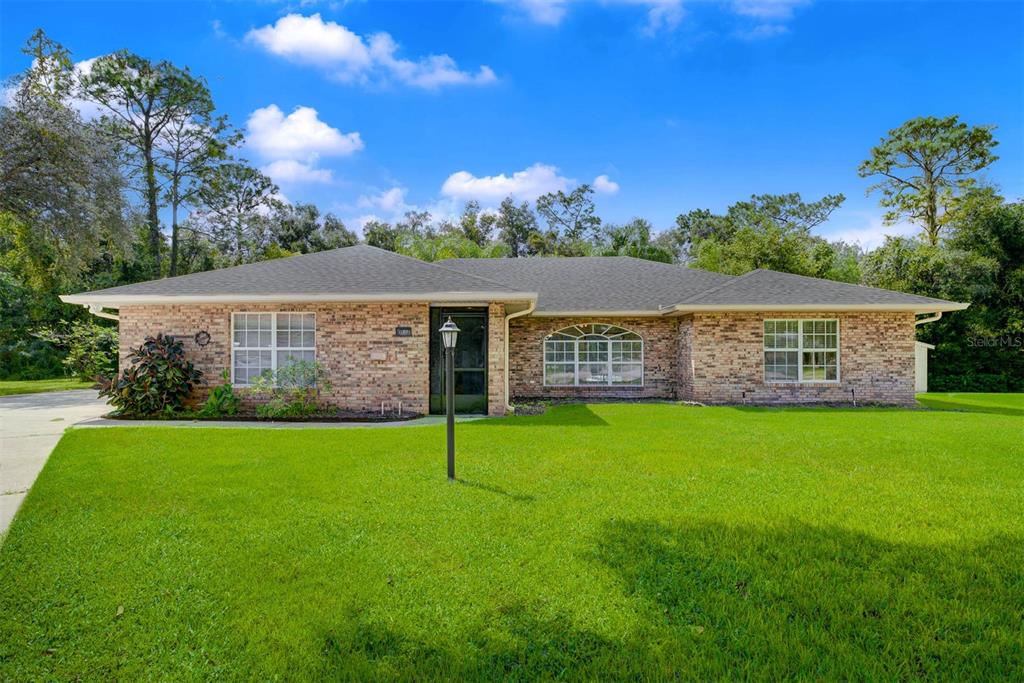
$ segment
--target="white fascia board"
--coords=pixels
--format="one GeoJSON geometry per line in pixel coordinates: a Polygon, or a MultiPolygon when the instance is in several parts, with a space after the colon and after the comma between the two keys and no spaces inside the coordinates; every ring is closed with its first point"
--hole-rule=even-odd
{"type": "Polygon", "coordinates": [[[65,303],[117,308],[134,305],[202,304],[225,303],[309,303],[321,302],[366,303],[386,302],[391,303],[421,302],[425,303],[440,302],[446,303],[457,302],[481,303],[494,301],[503,302],[535,302],[538,294],[527,292],[436,292],[408,294],[397,293],[375,294],[262,294],[230,295],[119,295],[85,294],[61,295],[60,299],[65,303]]]}
{"type": "Polygon", "coordinates": [[[568,311],[535,311],[531,312],[530,317],[659,317],[665,314],[660,311],[644,310],[640,311],[618,310],[600,310],[596,311],[580,310],[570,310],[568,311]]]}
{"type": "Polygon", "coordinates": [[[808,304],[708,305],[688,305],[682,304],[663,308],[662,313],[668,315],[701,312],[777,312],[800,311],[841,312],[880,312],[885,311],[923,313],[964,310],[969,307],[970,303],[946,302],[947,303],[925,304],[912,303],[900,304],[808,304]]]}

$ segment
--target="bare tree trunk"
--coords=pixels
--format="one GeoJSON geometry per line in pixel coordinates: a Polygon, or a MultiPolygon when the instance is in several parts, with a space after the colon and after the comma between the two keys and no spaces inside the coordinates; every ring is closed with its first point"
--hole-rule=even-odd
{"type": "Polygon", "coordinates": [[[177,218],[178,210],[178,205],[177,192],[175,189],[172,204],[172,222],[171,245],[171,250],[169,270],[169,276],[173,277],[177,275],[179,243],[179,230],[177,218]]]}
{"type": "Polygon", "coordinates": [[[154,261],[155,276],[160,278],[161,270],[160,245],[160,231],[158,211],[158,191],[153,153],[152,141],[149,137],[148,126],[145,132],[146,140],[143,151],[144,157],[144,171],[146,187],[147,210],[147,219],[149,238],[149,245],[154,261]]]}

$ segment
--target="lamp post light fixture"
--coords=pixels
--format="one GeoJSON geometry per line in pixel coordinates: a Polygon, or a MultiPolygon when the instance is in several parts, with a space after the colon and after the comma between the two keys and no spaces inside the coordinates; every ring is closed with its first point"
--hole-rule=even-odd
{"type": "Polygon", "coordinates": [[[447,432],[447,456],[448,478],[450,482],[455,482],[454,417],[455,390],[454,359],[454,351],[456,346],[459,329],[450,317],[439,329],[445,350],[446,378],[446,396],[447,432]]]}

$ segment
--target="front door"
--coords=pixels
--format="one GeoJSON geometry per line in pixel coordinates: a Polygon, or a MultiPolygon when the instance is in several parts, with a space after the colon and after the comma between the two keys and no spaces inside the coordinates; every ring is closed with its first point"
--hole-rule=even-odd
{"type": "Polygon", "coordinates": [[[487,361],[488,357],[487,332],[488,317],[486,309],[458,308],[431,308],[430,337],[430,412],[436,414],[446,413],[445,357],[445,353],[441,337],[438,331],[442,324],[450,317],[460,330],[455,351],[455,413],[487,413],[487,361]]]}

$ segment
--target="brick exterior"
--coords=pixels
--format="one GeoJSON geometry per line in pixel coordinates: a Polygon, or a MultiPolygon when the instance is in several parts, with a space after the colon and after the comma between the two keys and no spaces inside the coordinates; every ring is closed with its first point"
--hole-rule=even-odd
{"type": "Polygon", "coordinates": [[[400,400],[404,411],[423,413],[428,411],[429,306],[425,304],[289,304],[255,305],[129,306],[120,309],[120,351],[123,358],[132,346],[138,346],[146,336],[161,332],[182,337],[189,359],[203,371],[208,382],[218,382],[221,371],[231,367],[230,324],[232,312],[276,312],[300,311],[316,313],[316,357],[325,370],[333,388],[324,397],[326,402],[346,410],[380,410],[382,400],[396,410],[400,400]],[[199,348],[191,338],[199,330],[209,331],[212,341],[205,347],[199,348]],[[394,337],[395,326],[409,326],[412,330],[412,337],[394,337]]]}
{"type": "Polygon", "coordinates": [[[914,405],[914,314],[898,312],[830,313],[754,313],[702,313],[684,317],[679,325],[690,330],[690,342],[686,343],[680,337],[680,398],[707,403],[745,403],[768,404],[823,402],[851,402],[914,405]],[[840,381],[836,383],[765,383],[763,369],[763,321],[767,318],[830,318],[839,320],[840,360],[840,381]]]}
{"type": "MultiPolygon", "coordinates": [[[[511,400],[574,398],[585,399],[683,399],[711,403],[753,403],[860,402],[910,405],[914,403],[914,315],[910,313],[821,313],[705,313],[676,317],[590,318],[523,317],[510,320],[509,389],[511,400]],[[644,385],[640,387],[545,387],[543,383],[543,340],[547,334],[575,323],[612,323],[640,334],[644,340],[644,385]],[[841,382],[812,384],[768,384],[763,381],[762,322],[766,318],[839,318],[841,382]]],[[[316,313],[318,361],[325,367],[333,389],[324,400],[346,410],[379,410],[382,400],[395,409],[400,400],[404,411],[428,413],[429,377],[429,305],[409,303],[373,304],[322,304],[125,306],[120,309],[120,351],[122,358],[147,336],[161,332],[181,337],[192,362],[205,373],[206,381],[214,383],[231,362],[231,312],[303,311],[316,313]],[[193,335],[201,329],[210,332],[212,342],[201,348],[194,343],[193,335]],[[395,326],[410,326],[412,337],[394,337],[395,326]]],[[[504,415],[504,306],[493,302],[488,308],[488,410],[490,415],[504,415]]]]}
{"type": "Polygon", "coordinates": [[[673,399],[677,395],[678,319],[661,317],[609,318],[560,318],[527,316],[510,320],[510,393],[513,400],[572,398],[593,399],[673,399]],[[587,323],[609,323],[638,333],[644,339],[644,386],[631,386],[545,387],[543,379],[543,341],[547,334],[572,325],[587,323]]]}

